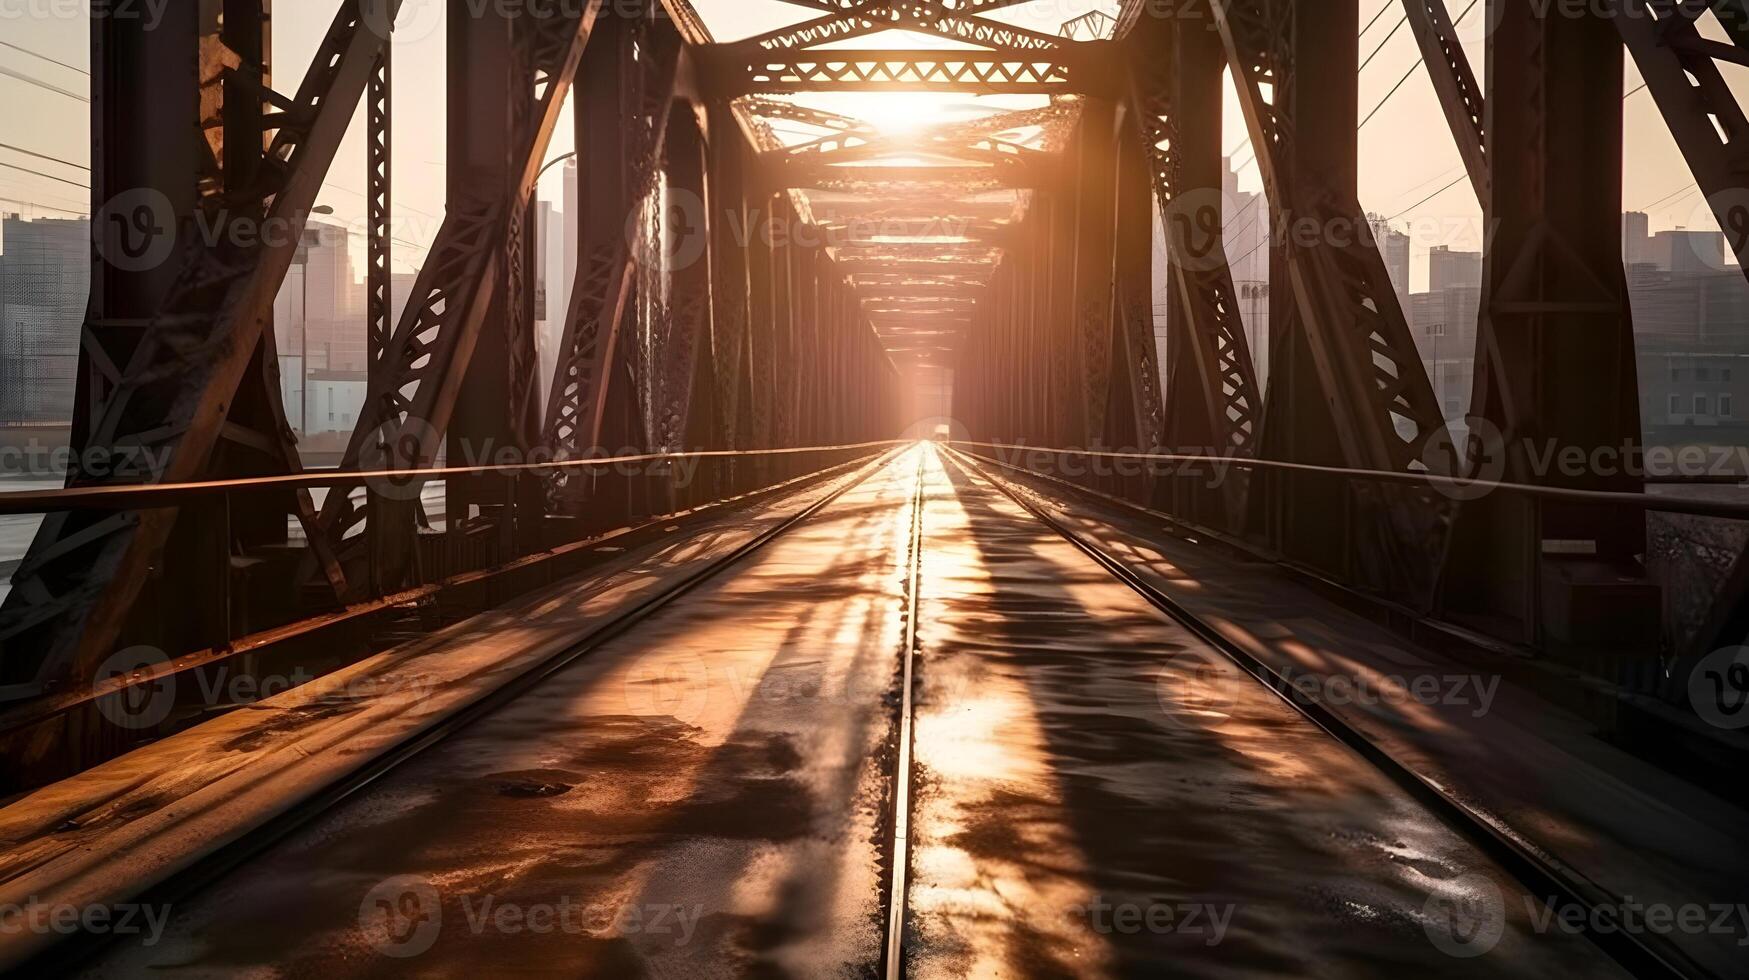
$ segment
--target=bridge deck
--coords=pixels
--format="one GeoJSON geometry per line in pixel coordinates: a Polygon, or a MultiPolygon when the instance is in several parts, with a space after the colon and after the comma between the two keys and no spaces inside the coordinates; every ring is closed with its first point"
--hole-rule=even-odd
{"type": "MultiPolygon", "coordinates": [[[[160,941],[115,941],[88,967],[94,975],[252,970],[465,974],[522,969],[610,977],[874,975],[882,968],[895,857],[906,860],[904,972],[917,977],[1298,974],[1470,976],[1478,967],[1508,975],[1621,975],[1621,968],[1582,937],[1536,924],[1541,900],[1441,814],[1253,679],[1010,496],[1024,492],[944,451],[916,446],[866,471],[757,508],[696,539],[625,557],[622,570],[452,630],[377,670],[428,676],[449,658],[463,658],[395,714],[360,723],[352,709],[280,711],[299,691],[152,746],[159,766],[130,757],[0,812],[0,835],[26,846],[6,873],[3,891],[126,895],[145,852],[169,875],[214,841],[253,834],[263,813],[225,828],[196,822],[225,808],[177,807],[200,793],[262,794],[237,765],[198,777],[166,770],[213,748],[307,759],[308,779],[276,783],[277,810],[295,808],[338,757],[369,754],[408,718],[448,710],[457,689],[504,683],[465,658],[579,636],[641,597],[771,531],[775,537],[479,720],[452,733],[173,903],[160,941]],[[915,615],[914,765],[898,773],[907,616],[915,615]],[[895,846],[892,806],[899,779],[910,789],[908,847],[895,846]],[[1454,927],[1440,917],[1454,907],[1473,917],[1454,927]]],[[[1235,569],[1142,546],[1107,514],[1102,533],[1229,628],[1235,569]]],[[[1311,649],[1330,643],[1306,622],[1311,649]]],[[[1579,841],[1600,855],[1619,843],[1579,841]]]]}

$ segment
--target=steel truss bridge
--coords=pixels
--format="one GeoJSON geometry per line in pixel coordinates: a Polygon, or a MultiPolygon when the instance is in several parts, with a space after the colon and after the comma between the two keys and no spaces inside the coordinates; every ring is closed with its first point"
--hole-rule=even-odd
{"type": "MultiPolygon", "coordinates": [[[[1537,463],[1544,448],[1640,452],[1639,383],[1621,237],[1623,51],[1632,58],[1736,255],[1749,256],[1749,119],[1726,78],[1749,61],[1746,0],[1607,0],[1573,16],[1489,0],[1486,72],[1471,63],[1444,0],[1404,0],[1402,10],[1488,226],[1473,403],[1461,433],[1449,428],[1359,198],[1358,0],[1133,0],[1049,34],[1008,22],[1023,0],[785,0],[808,18],[746,39],[718,41],[686,0],[449,2],[446,89],[447,211],[408,296],[392,289],[393,31],[401,0],[343,0],[302,78],[270,62],[271,0],[172,3],[161,22],[92,16],[94,265],[80,347],[74,472],[60,492],[0,494],[0,512],[48,514],[0,607],[0,727],[10,784],[21,789],[97,767],[141,740],[102,721],[105,706],[201,673],[326,654],[333,670],[409,641],[426,642],[669,532],[725,533],[712,520],[833,486],[794,520],[821,520],[841,493],[912,524],[903,694],[900,783],[910,785],[911,651],[926,648],[931,500],[958,492],[972,538],[999,513],[1057,531],[1154,609],[1175,610],[1191,636],[1270,685],[1269,666],[1131,567],[1144,552],[1090,539],[1091,514],[1121,513],[1184,540],[1212,541],[1427,645],[1551,661],[1669,715],[1692,716],[1689,681],[1711,652],[1749,642],[1749,559],[1722,562],[1700,627],[1661,654],[1663,602],[1645,567],[1648,511],[1749,519],[1742,504],[1651,496],[1635,467],[1553,474],[1537,463]],[[272,310],[350,126],[367,145],[369,376],[364,408],[336,470],[305,470],[284,404],[272,310]],[[1249,348],[1222,230],[1222,148],[1243,134],[1256,149],[1273,227],[1267,385],[1249,348]],[[535,186],[565,125],[578,146],[578,263],[550,375],[536,340],[535,186]],[[1032,107],[897,130],[810,105],[810,93],[915,93],[1030,97],[1032,107]],[[919,408],[917,377],[952,370],[950,432],[919,408]],[[1164,230],[1168,338],[1155,345],[1155,225],[1164,230]],[[1230,73],[1246,132],[1222,132],[1223,86],[1230,73]],[[866,46],[921,35],[946,42],[928,49],[866,46]]],[[[1365,724],[1308,713],[1517,877],[1595,908],[1604,898],[1412,768],[1374,755],[1365,724]]],[[[1692,953],[1657,942],[1599,942],[1628,969],[1706,973],[1692,953]]],[[[887,910],[889,944],[905,932],[903,859],[887,910]]],[[[878,959],[892,973],[906,955],[889,945],[878,959]]]]}

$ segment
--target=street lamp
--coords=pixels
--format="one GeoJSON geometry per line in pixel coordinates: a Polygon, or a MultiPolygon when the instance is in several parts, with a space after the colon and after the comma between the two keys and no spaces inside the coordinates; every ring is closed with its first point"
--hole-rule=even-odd
{"type": "Polygon", "coordinates": [[[554,166],[567,160],[575,158],[577,155],[576,151],[571,151],[554,158],[542,166],[535,176],[534,183],[538,184],[541,177],[554,166]]]}

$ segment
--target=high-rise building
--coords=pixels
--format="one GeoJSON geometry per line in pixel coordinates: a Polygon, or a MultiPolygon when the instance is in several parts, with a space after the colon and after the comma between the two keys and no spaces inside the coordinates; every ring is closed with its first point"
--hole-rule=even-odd
{"type": "Polygon", "coordinates": [[[564,281],[567,250],[564,243],[555,239],[562,234],[566,217],[555,211],[551,202],[540,201],[536,213],[537,252],[536,257],[537,297],[535,313],[536,342],[540,375],[537,380],[543,399],[550,385],[566,320],[569,284],[564,281]]]}
{"type": "Polygon", "coordinates": [[[1262,192],[1239,192],[1237,175],[1233,170],[1231,157],[1224,161],[1225,176],[1223,182],[1228,213],[1225,217],[1225,245],[1240,311],[1259,384],[1267,384],[1270,305],[1270,217],[1268,200],[1262,192]]]}
{"type": "MultiPolygon", "coordinates": [[[[367,370],[368,350],[365,283],[354,275],[349,230],[339,225],[311,220],[275,301],[275,331],[281,363],[282,393],[290,423],[305,435],[333,430],[325,427],[327,412],[314,406],[314,391],[304,383],[306,378],[360,376],[367,370]]],[[[359,406],[338,404],[334,417],[356,417],[359,406]]]]}
{"type": "Polygon", "coordinates": [[[1446,246],[1436,246],[1429,252],[1429,290],[1436,293],[1453,288],[1468,287],[1480,289],[1482,281],[1483,261],[1481,252],[1455,251],[1446,246]]]}
{"type": "Polygon", "coordinates": [[[1409,235],[1391,228],[1386,220],[1377,215],[1367,215],[1376,244],[1385,262],[1389,276],[1397,293],[1401,305],[1407,308],[1411,291],[1411,240],[1409,235]]]}
{"type": "Polygon", "coordinates": [[[1687,277],[1713,275],[1727,268],[1725,258],[1725,238],[1721,232],[1677,229],[1659,232],[1652,240],[1650,250],[1660,269],[1679,277],[1687,277]]]}
{"type": "Polygon", "coordinates": [[[89,282],[91,238],[87,219],[25,219],[9,213],[0,224],[0,349],[0,422],[66,422],[72,418],[78,353],[89,282]]]}
{"type": "Polygon", "coordinates": [[[1625,212],[1622,217],[1623,227],[1623,254],[1624,264],[1628,267],[1651,262],[1649,220],[1648,215],[1641,212],[1625,212]]]}

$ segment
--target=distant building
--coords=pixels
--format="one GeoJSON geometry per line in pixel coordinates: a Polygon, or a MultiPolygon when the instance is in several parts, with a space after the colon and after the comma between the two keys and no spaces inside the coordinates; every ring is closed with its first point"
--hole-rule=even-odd
{"type": "Polygon", "coordinates": [[[1714,274],[1727,268],[1725,256],[1725,239],[1722,233],[1715,231],[1696,231],[1677,229],[1660,232],[1651,239],[1649,257],[1659,268],[1676,276],[1700,276],[1714,274]]]}
{"type": "MultiPolygon", "coordinates": [[[[316,391],[304,381],[305,375],[362,373],[367,370],[368,350],[365,283],[355,276],[350,237],[346,227],[311,220],[274,303],[275,332],[281,364],[282,392],[289,423],[305,435],[329,430],[323,427],[323,414],[314,403],[316,391]]],[[[357,404],[339,413],[356,418],[364,398],[360,389],[357,404]]]]}
{"type": "Polygon", "coordinates": [[[362,371],[336,371],[314,370],[308,379],[310,403],[307,435],[317,435],[325,433],[350,433],[354,430],[365,398],[368,375],[362,371]]]}
{"type": "Polygon", "coordinates": [[[1639,266],[1629,283],[1634,315],[1643,428],[1651,445],[1678,445],[1696,444],[1740,445],[1749,442],[1749,335],[1749,285],[1738,270],[1700,275],[1683,275],[1639,266]]]}
{"type": "Polygon", "coordinates": [[[1429,252],[1429,290],[1436,293],[1455,288],[1473,288],[1479,290],[1482,284],[1483,258],[1480,252],[1455,251],[1446,246],[1436,246],[1429,252]]]}
{"type": "Polygon", "coordinates": [[[1238,179],[1229,157],[1225,162],[1224,192],[1229,212],[1225,219],[1225,243],[1240,311],[1259,384],[1266,387],[1269,371],[1270,268],[1271,257],[1269,205],[1265,195],[1259,192],[1242,192],[1238,190],[1238,179]]]}
{"type": "Polygon", "coordinates": [[[1481,292],[1478,285],[1459,285],[1413,295],[1406,313],[1426,370],[1446,421],[1461,420],[1468,412],[1474,374],[1481,292]]]}
{"type": "Polygon", "coordinates": [[[537,382],[544,398],[553,377],[568,310],[568,283],[563,282],[565,257],[567,250],[563,241],[558,240],[563,234],[564,216],[556,212],[551,202],[540,201],[536,213],[536,234],[537,238],[535,324],[537,353],[540,372],[537,382]]]}
{"type": "Polygon", "coordinates": [[[10,213],[0,224],[0,422],[66,422],[72,418],[79,345],[89,286],[91,238],[87,219],[47,219],[27,220],[10,213]]]}
{"type": "Polygon", "coordinates": [[[1625,212],[1622,217],[1623,225],[1623,254],[1624,264],[1630,268],[1640,264],[1653,263],[1650,250],[1649,216],[1641,212],[1625,212]]]}
{"type": "Polygon", "coordinates": [[[1390,227],[1386,220],[1376,215],[1369,215],[1368,219],[1376,243],[1385,262],[1389,276],[1398,295],[1399,303],[1406,308],[1411,294],[1411,237],[1390,227]]]}

